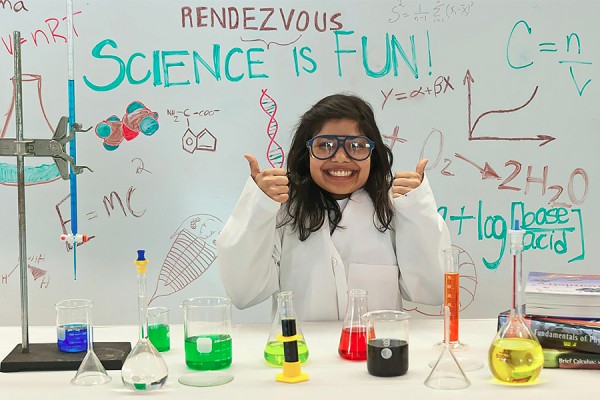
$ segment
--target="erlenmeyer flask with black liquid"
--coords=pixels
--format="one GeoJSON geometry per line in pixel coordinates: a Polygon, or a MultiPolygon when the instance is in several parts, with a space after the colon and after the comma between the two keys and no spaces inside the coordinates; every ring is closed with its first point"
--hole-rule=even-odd
{"type": "MultiPolygon", "coordinates": [[[[285,303],[293,301],[293,291],[282,291],[277,296],[277,301],[278,307],[272,324],[270,333],[264,351],[264,357],[268,365],[276,367],[280,367],[283,365],[284,357],[284,352],[283,343],[277,339],[277,336],[282,334],[281,314],[281,310],[285,303]]],[[[297,341],[298,351],[298,357],[300,362],[303,363],[308,359],[309,353],[308,348],[299,323],[296,319],[296,333],[302,337],[297,341]]]]}

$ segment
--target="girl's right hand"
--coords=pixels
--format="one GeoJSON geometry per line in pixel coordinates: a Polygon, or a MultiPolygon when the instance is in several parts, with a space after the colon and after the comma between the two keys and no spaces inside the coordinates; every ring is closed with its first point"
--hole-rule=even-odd
{"type": "Polygon", "coordinates": [[[281,168],[272,168],[261,171],[258,162],[254,156],[250,154],[245,154],[244,157],[248,160],[251,176],[262,191],[273,200],[279,203],[283,203],[287,201],[289,196],[288,178],[286,174],[286,170],[281,168]]]}

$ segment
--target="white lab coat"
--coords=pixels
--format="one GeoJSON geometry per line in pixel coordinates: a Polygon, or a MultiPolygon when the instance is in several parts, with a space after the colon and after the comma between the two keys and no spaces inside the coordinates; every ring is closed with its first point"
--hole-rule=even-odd
{"type": "Polygon", "coordinates": [[[277,214],[283,210],[280,204],[270,199],[249,177],[238,202],[217,241],[218,259],[223,285],[236,308],[243,309],[255,305],[284,290],[293,290],[296,315],[302,321],[336,320],[344,318],[348,289],[359,288],[368,290],[368,309],[401,309],[401,298],[414,302],[439,306],[443,301],[443,282],[444,270],[443,249],[451,247],[449,233],[446,224],[438,213],[433,195],[426,177],[419,187],[403,196],[393,199],[395,214],[392,225],[395,229],[379,233],[374,224],[374,209],[370,196],[362,189],[352,194],[343,212],[340,224],[331,236],[327,220],[319,231],[313,233],[304,241],[299,240],[297,232],[292,232],[290,225],[276,229],[277,214]]]}

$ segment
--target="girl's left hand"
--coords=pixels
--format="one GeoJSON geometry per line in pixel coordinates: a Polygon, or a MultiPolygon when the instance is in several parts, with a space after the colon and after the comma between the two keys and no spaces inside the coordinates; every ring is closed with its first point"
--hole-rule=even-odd
{"type": "Polygon", "coordinates": [[[403,171],[395,173],[392,187],[392,194],[394,198],[402,196],[416,188],[420,185],[423,179],[425,171],[425,168],[428,162],[428,159],[421,159],[417,165],[415,172],[409,171],[403,171]]]}

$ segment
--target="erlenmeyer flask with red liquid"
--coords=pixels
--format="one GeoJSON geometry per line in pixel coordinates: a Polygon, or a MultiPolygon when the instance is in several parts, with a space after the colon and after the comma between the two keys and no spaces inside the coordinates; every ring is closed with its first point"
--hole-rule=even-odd
{"type": "Polygon", "coordinates": [[[338,350],[339,355],[345,359],[355,361],[362,361],[366,360],[367,352],[367,334],[366,325],[362,318],[363,315],[367,313],[367,291],[363,289],[349,289],[348,294],[347,308],[340,339],[338,350]]]}

